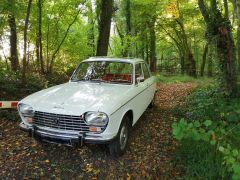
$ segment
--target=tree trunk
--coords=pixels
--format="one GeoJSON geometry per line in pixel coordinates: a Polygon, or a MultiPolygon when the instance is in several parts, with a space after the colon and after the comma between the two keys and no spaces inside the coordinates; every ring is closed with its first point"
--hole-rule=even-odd
{"type": "Polygon", "coordinates": [[[94,23],[93,14],[92,3],[90,0],[87,5],[88,5],[89,12],[88,19],[89,30],[88,31],[88,45],[91,49],[91,53],[90,51],[89,56],[94,56],[95,52],[95,43],[94,28],[94,23]]]}
{"type": "Polygon", "coordinates": [[[130,0],[126,0],[126,24],[127,30],[126,28],[127,35],[130,35],[131,33],[131,1],[130,0]]]}
{"type": "Polygon", "coordinates": [[[37,42],[39,43],[38,48],[38,52],[39,50],[38,55],[39,57],[38,58],[41,68],[41,73],[44,74],[44,66],[43,59],[42,44],[42,0],[38,0],[38,34],[37,36],[38,40],[37,42]]]}
{"type": "Polygon", "coordinates": [[[234,48],[235,48],[233,39],[230,30],[231,32],[230,27],[225,27],[223,26],[218,28],[219,39],[217,41],[217,45],[220,62],[220,66],[222,73],[223,71],[223,76],[225,81],[223,85],[225,86],[226,93],[231,96],[235,94],[237,90],[237,80],[236,65],[235,61],[236,57],[235,56],[235,52],[234,48]]]}
{"type": "Polygon", "coordinates": [[[209,43],[208,41],[207,44],[205,46],[203,54],[201,67],[200,74],[203,78],[204,75],[204,72],[206,61],[208,51],[209,43]]]}
{"type": "Polygon", "coordinates": [[[240,16],[239,18],[239,23],[237,31],[237,52],[238,66],[238,70],[240,73],[240,16]]]}
{"type": "Polygon", "coordinates": [[[183,55],[180,56],[181,70],[181,74],[184,75],[185,71],[185,60],[183,55]]]}
{"type": "Polygon", "coordinates": [[[10,29],[10,56],[11,68],[13,71],[17,71],[19,67],[18,53],[17,46],[17,36],[16,27],[15,16],[12,14],[11,13],[8,17],[8,21],[10,29]]]}
{"type": "Polygon", "coordinates": [[[142,40],[141,45],[141,52],[140,52],[142,60],[143,59],[145,59],[145,53],[144,55],[145,49],[145,44],[144,40],[142,40]]]}
{"type": "Polygon", "coordinates": [[[150,64],[149,61],[149,45],[148,34],[146,34],[146,40],[145,41],[146,43],[145,48],[146,46],[145,50],[146,56],[145,57],[145,61],[149,64],[150,64]]]}
{"type": "Polygon", "coordinates": [[[107,56],[108,52],[109,38],[110,37],[111,21],[113,10],[113,0],[101,0],[101,8],[100,18],[99,31],[99,35],[97,45],[97,51],[96,56],[107,56]]]}
{"type": "Polygon", "coordinates": [[[238,0],[233,0],[235,9],[235,11],[237,19],[237,26],[238,24],[237,33],[237,52],[238,66],[238,70],[240,73],[240,1],[238,0]]]}
{"type": "Polygon", "coordinates": [[[124,55],[126,56],[130,56],[131,58],[132,54],[132,53],[130,49],[131,49],[130,46],[130,41],[129,36],[131,36],[131,2],[130,0],[126,0],[125,12],[126,22],[126,33],[127,39],[126,37],[126,42],[124,43],[128,44],[123,47],[125,47],[124,50],[124,55]]]}
{"type": "Polygon", "coordinates": [[[27,66],[26,68],[27,64],[26,60],[27,52],[27,32],[28,28],[29,20],[30,13],[32,0],[29,0],[28,3],[26,15],[25,21],[24,32],[24,47],[23,62],[22,78],[22,83],[25,84],[26,82],[26,72],[27,66]]]}
{"type": "Polygon", "coordinates": [[[196,63],[194,59],[193,55],[191,51],[190,51],[185,55],[187,55],[186,59],[187,61],[185,63],[185,67],[186,73],[190,76],[194,77],[198,76],[196,74],[196,63]]]}
{"type": "Polygon", "coordinates": [[[213,60],[212,53],[210,53],[210,55],[208,57],[208,64],[207,73],[208,77],[212,77],[213,75],[213,60]]]}
{"type": "Polygon", "coordinates": [[[39,42],[38,33],[37,31],[36,38],[36,58],[37,66],[37,70],[40,74],[40,66],[39,53],[39,42]]]}
{"type": "Polygon", "coordinates": [[[155,25],[155,21],[154,19],[152,23],[151,21],[151,25],[149,26],[150,36],[150,69],[152,72],[156,72],[157,61],[156,54],[156,38],[155,25]]]}

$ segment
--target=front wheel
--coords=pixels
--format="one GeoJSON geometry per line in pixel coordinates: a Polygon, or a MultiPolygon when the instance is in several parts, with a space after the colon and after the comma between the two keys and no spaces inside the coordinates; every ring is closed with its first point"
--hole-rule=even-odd
{"type": "Polygon", "coordinates": [[[110,155],[115,156],[113,157],[118,157],[124,154],[127,148],[127,146],[129,138],[129,134],[130,124],[129,117],[127,116],[125,116],[120,126],[118,134],[115,140],[109,144],[109,149],[110,155]]]}

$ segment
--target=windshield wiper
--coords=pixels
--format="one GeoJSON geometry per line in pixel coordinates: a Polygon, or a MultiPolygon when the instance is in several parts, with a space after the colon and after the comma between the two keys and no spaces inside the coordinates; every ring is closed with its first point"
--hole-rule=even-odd
{"type": "Polygon", "coordinates": [[[102,80],[104,79],[72,79],[71,82],[77,82],[84,81],[88,81],[94,83],[99,83],[103,82],[106,83],[110,83],[110,81],[102,80]]]}

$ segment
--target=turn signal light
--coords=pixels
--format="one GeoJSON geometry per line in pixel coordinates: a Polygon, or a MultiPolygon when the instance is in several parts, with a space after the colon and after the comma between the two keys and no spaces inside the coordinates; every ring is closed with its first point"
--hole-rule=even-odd
{"type": "Polygon", "coordinates": [[[33,118],[29,117],[26,118],[28,119],[26,119],[29,124],[31,124],[33,122],[33,118]]]}
{"type": "Polygon", "coordinates": [[[90,126],[89,129],[91,132],[97,132],[97,127],[93,126],[90,126]]]}
{"type": "Polygon", "coordinates": [[[101,128],[99,127],[94,126],[90,126],[89,129],[90,132],[100,132],[101,130],[101,128]]]}

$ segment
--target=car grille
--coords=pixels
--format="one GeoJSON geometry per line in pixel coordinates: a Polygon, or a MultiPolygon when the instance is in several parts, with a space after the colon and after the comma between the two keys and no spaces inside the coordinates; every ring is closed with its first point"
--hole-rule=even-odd
{"type": "Polygon", "coordinates": [[[75,116],[58,114],[48,113],[43,112],[35,111],[35,114],[33,118],[33,124],[37,126],[41,126],[48,127],[56,129],[65,130],[77,131],[82,132],[89,132],[89,125],[86,124],[82,117],[83,116],[75,116]]]}

